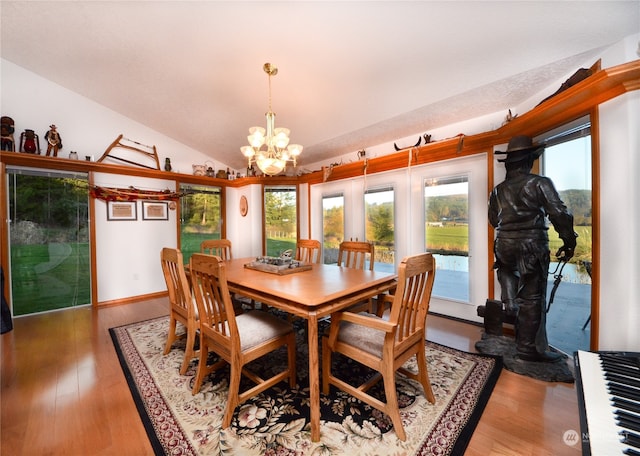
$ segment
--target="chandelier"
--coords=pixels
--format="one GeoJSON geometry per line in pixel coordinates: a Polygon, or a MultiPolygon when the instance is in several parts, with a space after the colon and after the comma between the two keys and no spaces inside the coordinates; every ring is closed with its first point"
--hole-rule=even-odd
{"type": "Polygon", "coordinates": [[[249,129],[249,135],[247,138],[250,145],[241,147],[241,151],[248,160],[248,167],[251,167],[254,161],[260,170],[267,175],[275,175],[281,172],[285,169],[287,162],[292,161],[294,168],[296,165],[296,160],[303,150],[303,146],[296,144],[289,145],[289,129],[285,128],[275,128],[275,114],[271,108],[271,77],[276,75],[278,70],[275,66],[270,63],[264,63],[263,70],[267,73],[269,80],[269,108],[266,114],[266,128],[254,126],[249,129]]]}

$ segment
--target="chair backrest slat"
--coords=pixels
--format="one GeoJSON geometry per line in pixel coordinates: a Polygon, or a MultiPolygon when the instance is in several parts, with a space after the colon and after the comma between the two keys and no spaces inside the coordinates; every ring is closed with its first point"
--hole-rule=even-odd
{"type": "Polygon", "coordinates": [[[319,264],[321,261],[321,245],[320,241],[316,240],[308,239],[298,239],[296,247],[296,255],[295,259],[302,262],[319,264]]]}
{"type": "Polygon", "coordinates": [[[339,245],[338,262],[338,266],[342,266],[355,269],[366,269],[366,262],[369,261],[368,270],[374,270],[375,252],[375,247],[373,243],[362,241],[344,241],[339,245]]]}
{"type": "Polygon", "coordinates": [[[191,280],[198,309],[201,326],[216,334],[221,338],[225,339],[232,343],[235,339],[239,345],[239,336],[232,302],[227,284],[225,264],[220,256],[195,253],[191,256],[190,265],[191,280]]]}
{"type": "Polygon", "coordinates": [[[200,252],[206,254],[219,256],[224,260],[230,260],[233,258],[232,253],[232,244],[230,240],[226,239],[213,239],[202,241],[200,245],[200,252]]]}
{"type": "Polygon", "coordinates": [[[179,249],[164,247],[161,252],[161,266],[167,287],[170,303],[173,308],[178,308],[182,310],[186,316],[194,311],[189,284],[184,267],[182,254],[179,249]]]}
{"type": "Polygon", "coordinates": [[[424,330],[435,276],[435,260],[432,254],[426,253],[404,258],[398,268],[398,285],[391,308],[389,320],[398,323],[398,329],[396,335],[396,342],[400,343],[417,332],[424,330]]]}

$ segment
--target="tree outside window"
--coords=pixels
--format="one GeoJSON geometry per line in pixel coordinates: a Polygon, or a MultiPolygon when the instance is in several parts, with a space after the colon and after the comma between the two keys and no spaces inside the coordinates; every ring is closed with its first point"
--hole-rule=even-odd
{"type": "Polygon", "coordinates": [[[271,256],[278,256],[288,249],[295,251],[297,239],[297,190],[295,186],[267,186],[264,191],[266,255],[271,256]]]}

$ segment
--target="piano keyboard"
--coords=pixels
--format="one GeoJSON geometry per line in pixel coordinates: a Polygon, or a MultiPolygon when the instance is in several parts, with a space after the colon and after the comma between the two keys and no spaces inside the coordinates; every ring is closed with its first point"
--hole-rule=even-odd
{"type": "Polygon", "coordinates": [[[576,379],[581,425],[582,447],[583,455],[602,456],[629,455],[640,456],[640,353],[616,352],[595,352],[577,351],[574,356],[576,371],[576,379]]]}

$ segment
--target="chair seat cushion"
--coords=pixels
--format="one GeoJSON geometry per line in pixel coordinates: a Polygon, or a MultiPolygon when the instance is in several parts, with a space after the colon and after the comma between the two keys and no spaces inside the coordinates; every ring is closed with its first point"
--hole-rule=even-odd
{"type": "MultiPolygon", "coordinates": [[[[385,332],[381,330],[376,329],[349,322],[341,322],[341,326],[338,335],[338,341],[340,341],[361,349],[375,356],[382,357],[382,352],[385,336],[385,332]]],[[[361,314],[369,316],[373,318],[381,318],[371,314],[362,312],[361,314]]],[[[388,320],[388,315],[382,318],[388,320]]]]}
{"type": "Polygon", "coordinates": [[[282,336],[293,330],[292,325],[286,321],[263,311],[254,310],[235,316],[241,342],[241,350],[246,350],[266,341],[282,336]]]}

